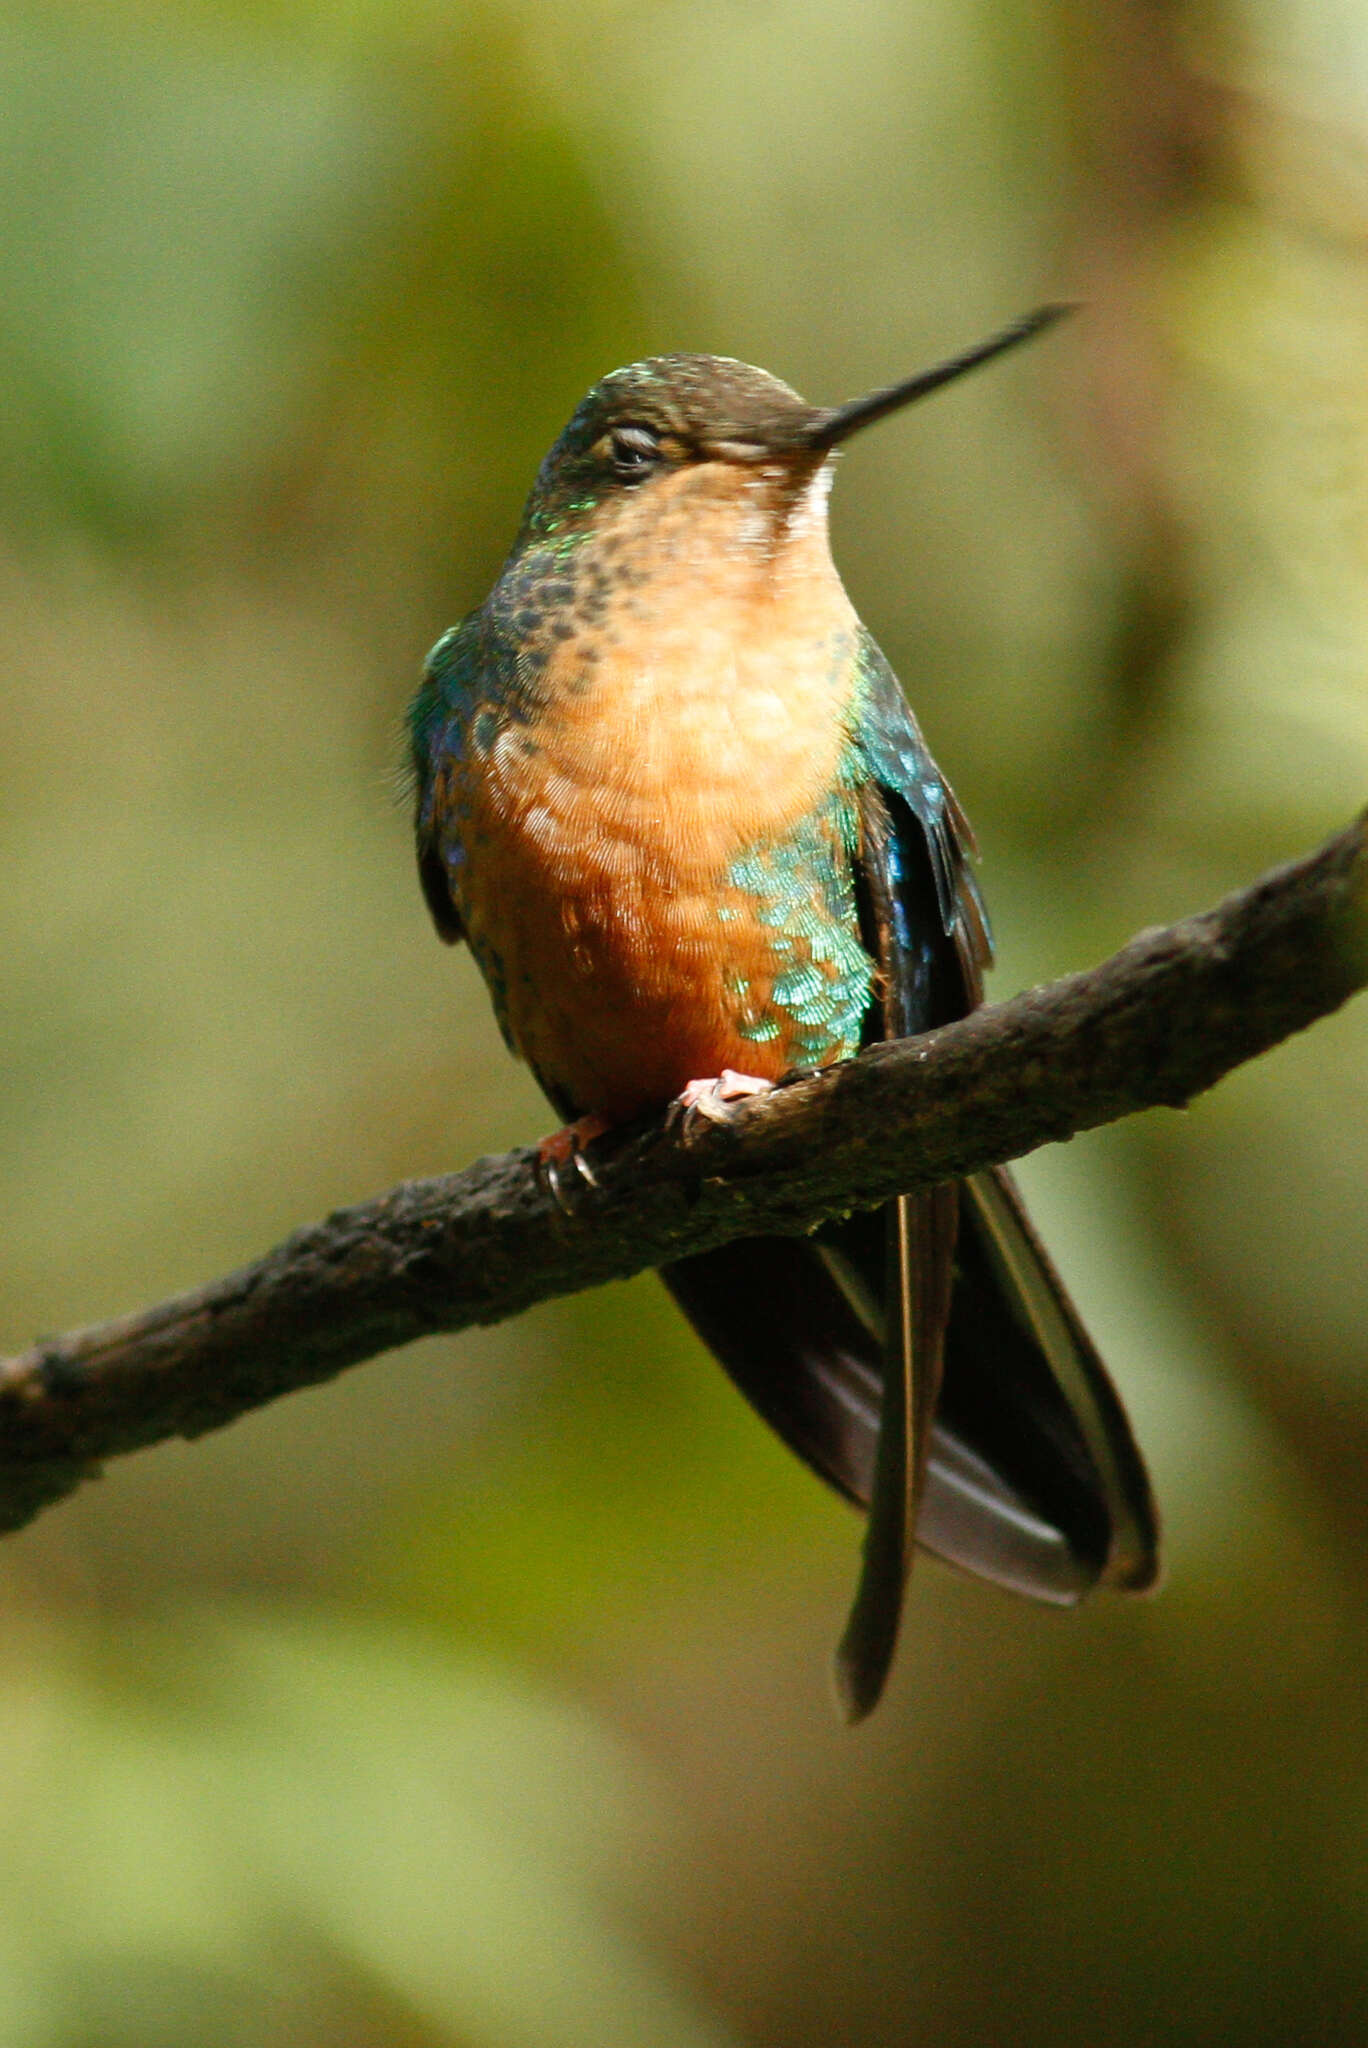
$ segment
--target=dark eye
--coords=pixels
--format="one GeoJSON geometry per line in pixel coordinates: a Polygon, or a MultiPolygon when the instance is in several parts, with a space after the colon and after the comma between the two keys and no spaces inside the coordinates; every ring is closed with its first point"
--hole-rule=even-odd
{"type": "Polygon", "coordinates": [[[609,456],[616,473],[625,481],[635,481],[645,476],[660,460],[660,447],[657,435],[649,428],[638,425],[626,425],[613,429],[609,438],[609,456]]]}

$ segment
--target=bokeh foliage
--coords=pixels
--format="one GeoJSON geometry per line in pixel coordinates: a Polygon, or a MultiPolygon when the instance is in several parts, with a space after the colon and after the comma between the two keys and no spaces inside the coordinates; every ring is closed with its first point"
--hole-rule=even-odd
{"type": "MultiPolygon", "coordinates": [[[[426,645],[488,586],[539,456],[582,389],[608,366],[665,347],[738,353],[833,401],[957,346],[1047,295],[1086,302],[1070,330],[851,448],[835,499],[839,559],[981,831],[1005,990],[1085,962],[1342,824],[1368,792],[1368,18],[1345,0],[1153,6],[1139,0],[704,3],[46,4],[0,21],[1,613],[3,1342],[118,1311],[232,1265],[326,1207],[536,1134],[548,1115],[500,1045],[475,973],[427,930],[393,785],[400,709],[426,645]]],[[[1134,1410],[1169,1518],[1169,1581],[1156,1601],[1053,1618],[924,1568],[890,1701],[857,1737],[835,1726],[822,1670],[853,1574],[856,1529],[741,1408],[648,1279],[382,1362],[200,1444],[146,1453],[3,1549],[0,2038],[6,2048],[562,2048],[598,2044],[1294,2043],[1368,2033],[1365,1536],[1368,1531],[1368,1013],[1360,1006],[1228,1082],[1190,1112],[1099,1134],[1027,1167],[1042,1218],[1134,1410]]]]}

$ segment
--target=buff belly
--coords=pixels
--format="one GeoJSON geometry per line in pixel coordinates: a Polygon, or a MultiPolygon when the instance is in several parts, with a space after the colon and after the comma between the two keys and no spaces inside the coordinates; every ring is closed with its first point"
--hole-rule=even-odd
{"type": "Polygon", "coordinates": [[[763,1030],[776,967],[771,935],[753,924],[719,919],[719,901],[703,888],[660,873],[655,863],[619,846],[610,860],[586,860],[567,847],[547,878],[525,848],[503,849],[497,913],[471,917],[477,955],[493,954],[510,1037],[549,1090],[574,1110],[617,1121],[670,1100],[691,1080],[729,1066],[775,1078],[795,1063],[787,1032],[755,1038],[753,1017],[763,1030]]]}
{"type": "Polygon", "coordinates": [[[464,821],[458,866],[461,915],[495,996],[508,1036],[558,1103],[615,1122],[664,1104],[692,1080],[732,1068],[774,1080],[797,1065],[822,1065],[856,1050],[873,968],[859,944],[851,875],[854,799],[836,772],[815,788],[812,756],[795,743],[786,754],[803,772],[786,778],[772,753],[766,764],[747,754],[743,782],[735,750],[725,745],[663,747],[657,722],[650,746],[633,751],[616,726],[617,745],[605,745],[602,726],[591,748],[560,720],[554,728],[504,730],[484,757],[467,757],[460,800],[450,812],[464,821]]]}

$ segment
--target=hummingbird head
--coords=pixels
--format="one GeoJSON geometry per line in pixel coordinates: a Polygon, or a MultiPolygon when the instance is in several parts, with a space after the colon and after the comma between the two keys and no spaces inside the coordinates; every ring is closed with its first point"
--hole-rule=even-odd
{"type": "Polygon", "coordinates": [[[643,537],[682,495],[700,508],[704,494],[718,504],[751,499],[763,471],[770,485],[801,483],[821,467],[826,451],[797,454],[799,436],[815,413],[790,387],[765,372],[731,359],[695,354],[672,354],[649,359],[609,373],[588,393],[543,462],[527,504],[520,539],[534,543],[611,527],[643,537]]]}
{"type": "Polygon", "coordinates": [[[642,529],[684,497],[746,507],[752,527],[758,502],[769,509],[779,532],[798,502],[806,501],[832,453],[849,436],[1035,335],[1070,309],[1059,305],[1042,308],[970,350],[895,384],[835,408],[813,407],[779,379],[736,360],[681,353],[652,358],[608,374],[588,393],[541,466],[525,511],[517,547],[573,539],[607,523],[642,529]]]}

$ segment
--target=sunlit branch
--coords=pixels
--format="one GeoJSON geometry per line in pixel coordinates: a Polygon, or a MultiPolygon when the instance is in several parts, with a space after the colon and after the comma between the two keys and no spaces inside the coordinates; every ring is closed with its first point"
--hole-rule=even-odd
{"type": "Polygon", "coordinates": [[[633,1273],[746,1234],[807,1231],[827,1217],[999,1162],[1150,1106],[1183,1104],[1235,1067],[1333,1010],[1368,983],[1368,813],[1310,857],[1274,871],[1209,912],[1139,936],[1103,965],[983,1009],[923,1038],[888,1044],[712,1118],[674,1115],[597,1142],[588,1156],[594,1180],[570,1172],[574,1199],[556,1200],[527,1149],[481,1161],[459,1174],[411,1183],[301,1230],[251,1266],[141,1313],[69,1333],[0,1363],[0,1529],[16,1529],[97,1471],[102,1460],[170,1437],[199,1435],[288,1392],[415,1338],[503,1319],[538,1301],[633,1273]]]}

